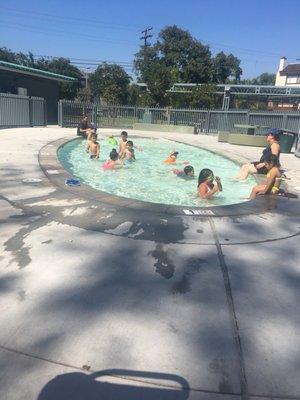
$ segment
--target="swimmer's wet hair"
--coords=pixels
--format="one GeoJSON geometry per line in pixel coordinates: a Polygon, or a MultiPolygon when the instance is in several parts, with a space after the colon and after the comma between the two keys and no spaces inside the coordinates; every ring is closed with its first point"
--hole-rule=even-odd
{"type": "Polygon", "coordinates": [[[170,154],[172,155],[169,156],[176,156],[180,153],[176,151],[170,154]]]}
{"type": "Polygon", "coordinates": [[[117,160],[119,156],[118,153],[114,147],[110,153],[110,158],[112,161],[116,161],[117,160]]]}
{"type": "Polygon", "coordinates": [[[188,173],[194,172],[194,168],[190,165],[189,165],[184,168],[184,172],[187,176],[188,173]]]}
{"type": "Polygon", "coordinates": [[[133,142],[129,140],[128,142],[127,140],[127,145],[131,146],[132,148],[133,146],[133,142]]]}
{"type": "Polygon", "coordinates": [[[205,182],[210,175],[213,175],[213,171],[207,168],[201,170],[198,178],[198,187],[199,187],[201,183],[205,182]]]}
{"type": "Polygon", "coordinates": [[[126,131],[122,131],[121,134],[121,136],[126,136],[127,138],[128,134],[126,131]]]}

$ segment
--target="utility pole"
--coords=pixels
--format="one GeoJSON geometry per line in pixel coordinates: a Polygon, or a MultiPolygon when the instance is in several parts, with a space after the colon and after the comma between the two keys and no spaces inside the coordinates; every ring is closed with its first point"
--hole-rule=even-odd
{"type": "Polygon", "coordinates": [[[143,36],[139,38],[141,39],[139,40],[144,40],[144,47],[145,49],[149,45],[147,41],[147,39],[153,36],[154,35],[147,33],[153,29],[152,27],[148,28],[144,28],[146,29],[142,31],[143,36]]]}
{"type": "Polygon", "coordinates": [[[86,67],[85,70],[85,87],[87,90],[88,86],[88,71],[90,68],[91,67],[86,67]]]}

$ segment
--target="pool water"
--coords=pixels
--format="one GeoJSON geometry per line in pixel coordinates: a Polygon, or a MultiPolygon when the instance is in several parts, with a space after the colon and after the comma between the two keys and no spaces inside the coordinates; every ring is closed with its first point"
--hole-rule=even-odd
{"type": "Polygon", "coordinates": [[[108,144],[107,139],[99,140],[101,148],[99,160],[91,160],[85,150],[86,140],[78,139],[70,142],[59,149],[58,158],[67,171],[74,177],[96,189],[119,196],[156,203],[187,206],[204,206],[233,204],[243,202],[250,193],[252,188],[255,184],[255,180],[251,176],[246,182],[236,182],[231,180],[239,171],[239,166],[228,159],[214,153],[198,148],[164,139],[140,139],[133,138],[133,143],[142,149],[135,149],[136,162],[126,164],[124,168],[115,170],[103,170],[102,163],[109,158],[109,153],[114,146],[108,144]],[[197,180],[199,173],[202,168],[210,168],[216,176],[220,176],[223,187],[223,191],[210,200],[202,200],[197,195],[197,180]],[[175,175],[171,169],[184,169],[186,160],[195,168],[195,178],[191,180],[185,180],[175,175]],[[163,162],[174,149],[179,152],[176,164],[168,165],[163,162]]]}

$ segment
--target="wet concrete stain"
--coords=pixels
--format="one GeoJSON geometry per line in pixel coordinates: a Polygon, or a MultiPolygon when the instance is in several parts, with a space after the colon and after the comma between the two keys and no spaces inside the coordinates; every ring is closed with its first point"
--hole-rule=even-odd
{"type": "Polygon", "coordinates": [[[195,258],[191,258],[187,260],[187,261],[185,269],[186,269],[181,278],[172,285],[171,292],[173,294],[184,294],[189,292],[192,290],[191,279],[195,274],[199,273],[200,270],[202,266],[206,261],[205,259],[195,258]]]}
{"type": "Polygon", "coordinates": [[[20,269],[25,267],[30,264],[31,260],[29,253],[31,247],[30,245],[26,246],[25,244],[25,240],[28,235],[37,229],[45,225],[45,220],[40,216],[36,216],[34,220],[29,220],[23,224],[23,227],[4,243],[4,251],[10,252],[13,256],[8,265],[10,266],[12,263],[16,262],[20,269]]]}
{"type": "Polygon", "coordinates": [[[54,240],[51,239],[41,242],[41,244],[49,244],[53,242],[53,241],[54,240]]]}
{"type": "Polygon", "coordinates": [[[26,296],[26,292],[25,290],[21,290],[19,291],[18,292],[18,299],[21,303],[22,302],[25,300],[26,296]]]}
{"type": "Polygon", "coordinates": [[[191,291],[191,286],[188,278],[188,274],[186,273],[185,273],[180,280],[174,283],[171,290],[173,294],[178,294],[176,293],[182,294],[186,293],[190,291],[191,291]]]}
{"type": "Polygon", "coordinates": [[[178,330],[173,323],[169,323],[168,326],[171,331],[176,334],[178,333],[178,330]]]}
{"type": "Polygon", "coordinates": [[[169,279],[173,277],[175,270],[175,266],[169,258],[167,253],[164,249],[162,244],[157,244],[154,250],[148,252],[148,255],[150,255],[157,260],[154,264],[155,270],[155,272],[159,273],[160,275],[166,279],[169,279]]]}
{"type": "Polygon", "coordinates": [[[233,392],[233,390],[232,385],[228,382],[229,377],[228,368],[226,365],[225,360],[222,358],[215,358],[209,365],[209,369],[211,373],[217,374],[220,375],[220,381],[218,386],[219,392],[224,393],[229,393],[233,392]]]}
{"type": "Polygon", "coordinates": [[[188,229],[188,225],[184,223],[181,217],[172,217],[167,220],[162,221],[160,218],[153,217],[147,222],[142,222],[138,221],[134,222],[132,226],[127,233],[121,236],[134,236],[135,239],[144,240],[148,240],[163,243],[175,243],[179,241],[184,239],[184,232],[188,229]]]}

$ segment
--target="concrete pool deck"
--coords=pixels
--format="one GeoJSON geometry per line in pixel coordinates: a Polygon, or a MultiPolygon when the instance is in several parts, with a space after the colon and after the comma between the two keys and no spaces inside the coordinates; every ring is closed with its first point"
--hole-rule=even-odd
{"type": "MultiPolygon", "coordinates": [[[[221,217],[189,216],[180,215],[164,216],[164,209],[155,215],[146,210],[142,221],[136,216],[140,213],[108,202],[104,205],[73,192],[57,186],[46,177],[39,165],[38,154],[42,147],[61,138],[73,138],[75,130],[50,127],[0,130],[0,176],[1,264],[0,287],[0,398],[5,400],[20,399],[56,400],[69,399],[202,399],[300,399],[300,315],[299,311],[300,275],[299,249],[300,215],[299,200],[282,199],[276,206],[257,214],[221,217]],[[34,184],[22,181],[30,178],[42,180],[34,184]]],[[[216,137],[176,133],[171,135],[173,139],[223,153],[239,162],[256,159],[262,149],[218,143],[216,137]]],[[[292,154],[282,154],[281,161],[287,172],[289,191],[300,194],[300,160],[292,154]]],[[[133,131],[135,135],[170,138],[171,134],[133,131]]]]}

